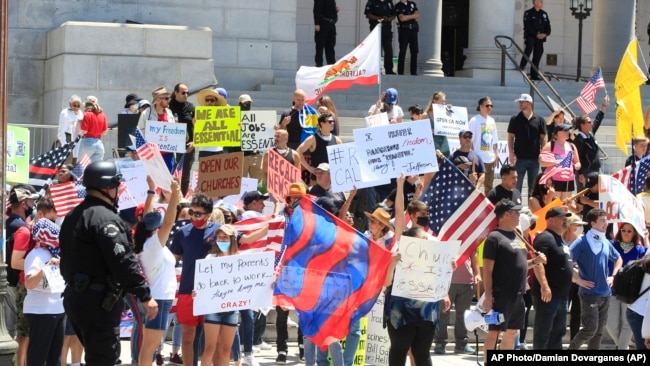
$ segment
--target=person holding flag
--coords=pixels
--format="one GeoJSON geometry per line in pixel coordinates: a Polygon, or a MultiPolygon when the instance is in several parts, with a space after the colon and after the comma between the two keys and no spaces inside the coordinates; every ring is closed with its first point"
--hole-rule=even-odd
{"type": "Polygon", "coordinates": [[[293,104],[291,108],[284,111],[280,118],[277,128],[287,130],[289,135],[287,145],[292,149],[296,150],[299,146],[309,135],[313,135],[316,131],[318,115],[317,111],[312,107],[305,103],[306,93],[300,89],[295,89],[293,96],[293,104]]]}
{"type": "Polygon", "coordinates": [[[556,194],[561,200],[568,198],[575,188],[574,183],[574,169],[579,170],[581,166],[577,150],[573,144],[568,141],[571,125],[567,124],[559,124],[554,126],[553,140],[546,143],[539,157],[540,165],[544,168],[546,168],[544,176],[540,179],[540,183],[544,184],[548,178],[552,179],[556,194]]]}
{"type": "Polygon", "coordinates": [[[605,111],[609,103],[609,96],[605,95],[599,111],[593,121],[588,115],[583,115],[576,117],[573,121],[573,128],[577,130],[573,143],[574,143],[581,163],[580,169],[576,169],[576,183],[577,191],[583,191],[587,175],[592,172],[599,172],[601,165],[599,147],[595,135],[603,120],[605,111]]]}

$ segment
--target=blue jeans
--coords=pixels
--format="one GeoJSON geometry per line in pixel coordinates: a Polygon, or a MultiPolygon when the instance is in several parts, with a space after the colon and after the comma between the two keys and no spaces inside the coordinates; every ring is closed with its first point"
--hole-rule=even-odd
{"type": "Polygon", "coordinates": [[[535,309],[535,326],[533,330],[533,349],[538,350],[562,350],[562,338],[566,332],[566,324],[568,300],[564,298],[558,298],[554,295],[549,303],[545,302],[538,296],[534,295],[533,302],[535,309]]]}
{"type": "Polygon", "coordinates": [[[85,153],[92,162],[99,161],[103,161],[104,159],[105,150],[101,139],[97,138],[87,138],[83,137],[79,143],[79,148],[78,157],[81,158],[85,153]]]}
{"type": "Polygon", "coordinates": [[[646,350],[647,348],[644,343],[644,339],[641,332],[644,316],[641,315],[627,308],[626,314],[629,325],[632,330],[636,348],[638,350],[646,350]]]}
{"type": "Polygon", "coordinates": [[[131,335],[130,340],[130,344],[132,363],[137,363],[139,357],[139,353],[142,341],[142,335],[143,319],[145,312],[144,308],[140,302],[135,296],[131,294],[127,294],[124,298],[127,304],[131,310],[133,314],[133,326],[131,335]]]}
{"type": "Polygon", "coordinates": [[[237,332],[236,332],[231,351],[234,361],[241,359],[241,344],[243,344],[244,350],[244,354],[248,355],[253,353],[253,331],[254,327],[253,310],[248,309],[246,310],[240,310],[239,312],[241,316],[240,324],[237,332]]]}
{"type": "Polygon", "coordinates": [[[518,176],[517,181],[516,187],[520,193],[522,193],[523,183],[524,176],[527,175],[528,191],[530,193],[534,186],[534,179],[536,175],[540,172],[540,167],[538,159],[517,159],[515,165],[518,176]]]}
{"type": "Polygon", "coordinates": [[[345,340],[345,347],[343,353],[343,362],[344,366],[353,366],[354,362],[354,358],[358,347],[361,335],[360,325],[360,321],[351,324],[350,328],[345,340]]]}
{"type": "Polygon", "coordinates": [[[329,350],[332,360],[332,365],[337,366],[343,366],[343,354],[340,342],[335,342],[330,344],[327,351],[322,351],[310,340],[306,336],[304,338],[305,364],[307,366],[329,366],[329,362],[327,359],[329,350]]]}
{"type": "Polygon", "coordinates": [[[172,336],[172,351],[176,351],[180,350],[182,339],[182,325],[180,325],[176,319],[176,313],[170,313],[167,320],[167,325],[159,347],[157,350],[158,355],[162,352],[162,348],[167,336],[167,335],[171,322],[174,321],[174,326],[172,336]]]}

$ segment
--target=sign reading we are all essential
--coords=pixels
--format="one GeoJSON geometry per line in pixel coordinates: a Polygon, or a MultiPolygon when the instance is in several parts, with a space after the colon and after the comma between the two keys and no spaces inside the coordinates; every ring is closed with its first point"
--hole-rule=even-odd
{"type": "Polygon", "coordinates": [[[259,151],[264,152],[273,146],[275,132],[274,127],[276,119],[276,111],[241,111],[241,145],[242,151],[259,151]]]}
{"type": "Polygon", "coordinates": [[[240,191],[243,168],[243,152],[235,152],[237,153],[222,154],[199,158],[199,174],[197,186],[197,190],[206,194],[213,198],[222,197],[234,194],[238,194],[240,191]]]}
{"type": "Polygon", "coordinates": [[[273,149],[269,149],[268,152],[267,190],[276,197],[281,200],[284,200],[287,195],[290,184],[301,181],[301,174],[300,170],[273,149]]]}
{"type": "Polygon", "coordinates": [[[187,125],[184,123],[173,123],[153,121],[147,121],[145,128],[145,137],[148,142],[156,143],[161,151],[172,152],[185,153],[186,149],[186,141],[187,125]]]}
{"type": "Polygon", "coordinates": [[[195,111],[194,142],[194,147],[211,147],[209,146],[236,147],[241,146],[240,106],[196,106],[195,111]]]}

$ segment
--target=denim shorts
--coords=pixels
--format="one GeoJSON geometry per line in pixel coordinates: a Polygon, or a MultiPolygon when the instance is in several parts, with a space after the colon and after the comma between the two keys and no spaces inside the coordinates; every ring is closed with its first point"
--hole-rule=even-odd
{"type": "Polygon", "coordinates": [[[238,323],[239,311],[232,311],[234,312],[229,312],[206,314],[204,317],[204,322],[211,324],[216,324],[232,326],[236,327],[238,323]]]}
{"type": "Polygon", "coordinates": [[[148,329],[161,330],[166,330],[169,315],[169,311],[171,308],[173,300],[159,300],[157,299],[155,300],[158,305],[158,311],[157,316],[153,319],[145,319],[144,327],[148,329]]]}

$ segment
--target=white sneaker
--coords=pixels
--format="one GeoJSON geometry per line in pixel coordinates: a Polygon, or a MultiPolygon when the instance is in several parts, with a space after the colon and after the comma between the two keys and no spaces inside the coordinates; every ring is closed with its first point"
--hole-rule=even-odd
{"type": "Polygon", "coordinates": [[[287,321],[287,327],[296,327],[297,329],[298,325],[295,321],[292,320],[292,319],[288,318],[287,321]]]}
{"type": "Polygon", "coordinates": [[[250,355],[245,355],[242,359],[242,361],[244,365],[253,366],[260,366],[260,365],[255,359],[253,355],[252,354],[250,355]]]}
{"type": "Polygon", "coordinates": [[[274,347],[273,346],[263,341],[262,343],[256,346],[257,347],[262,350],[270,350],[274,347]]]}
{"type": "MultiPolygon", "coordinates": [[[[253,352],[256,353],[260,352],[261,350],[259,346],[257,346],[253,345],[252,348],[253,352]]],[[[243,350],[243,347],[242,348],[243,350]]]]}

